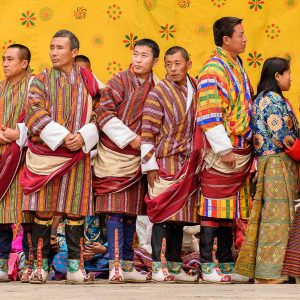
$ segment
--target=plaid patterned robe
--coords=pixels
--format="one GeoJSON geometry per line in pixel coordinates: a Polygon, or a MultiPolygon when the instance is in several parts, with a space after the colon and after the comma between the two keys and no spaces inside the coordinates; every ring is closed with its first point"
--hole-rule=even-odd
{"type": "MultiPolygon", "coordinates": [[[[251,137],[250,119],[251,103],[251,96],[252,90],[247,76],[239,61],[231,58],[228,52],[218,47],[215,52],[202,69],[199,78],[198,87],[199,95],[197,111],[197,123],[204,132],[218,125],[223,124],[233,146],[245,148],[249,143],[246,139],[251,137]]],[[[202,216],[220,218],[245,218],[249,216],[249,183],[247,182],[241,188],[237,194],[225,199],[220,199],[208,198],[201,195],[200,214],[202,216]]]]}

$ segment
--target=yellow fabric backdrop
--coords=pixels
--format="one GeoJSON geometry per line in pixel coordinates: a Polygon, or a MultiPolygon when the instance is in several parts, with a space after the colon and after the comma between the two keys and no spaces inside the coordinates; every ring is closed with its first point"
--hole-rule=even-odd
{"type": "MultiPolygon", "coordinates": [[[[299,117],[300,75],[300,63],[299,56],[300,50],[299,23],[300,7],[299,0],[123,0],[64,0],[29,0],[25,1],[13,0],[2,0],[0,4],[0,49],[2,54],[6,47],[13,42],[25,44],[29,47],[32,53],[32,61],[31,66],[34,73],[38,73],[46,66],[50,65],[48,54],[49,45],[52,35],[59,29],[69,29],[77,35],[81,42],[80,53],[90,57],[93,70],[99,79],[106,82],[114,72],[126,69],[130,60],[132,43],[137,39],[148,37],[157,41],[161,48],[162,53],[160,61],[155,71],[160,77],[164,77],[163,54],[170,46],[177,45],[185,47],[190,54],[193,64],[191,75],[196,76],[204,62],[208,59],[214,47],[212,31],[212,25],[215,20],[223,16],[236,16],[244,19],[243,23],[248,39],[248,43],[246,51],[242,57],[254,88],[256,88],[263,61],[270,56],[282,56],[291,58],[293,82],[291,90],[287,95],[293,104],[296,112],[299,117]]],[[[1,71],[0,79],[4,79],[1,71]]]]}

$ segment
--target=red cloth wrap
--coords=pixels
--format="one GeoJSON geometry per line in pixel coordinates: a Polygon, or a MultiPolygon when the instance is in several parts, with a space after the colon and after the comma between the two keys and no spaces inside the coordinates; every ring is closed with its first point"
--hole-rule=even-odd
{"type": "MultiPolygon", "coordinates": [[[[148,193],[145,197],[145,202],[147,206],[147,214],[151,222],[156,223],[162,222],[166,220],[181,210],[184,206],[190,195],[195,192],[199,185],[198,178],[196,171],[198,166],[200,162],[200,152],[202,141],[202,139],[196,138],[200,133],[201,130],[199,126],[196,126],[194,137],[193,150],[189,160],[185,163],[181,171],[172,178],[173,180],[179,178],[182,174],[186,174],[180,182],[177,182],[172,185],[165,191],[156,197],[151,199],[148,193]]],[[[167,175],[160,172],[160,176],[164,178],[167,175]]]]}
{"type": "MultiPolygon", "coordinates": [[[[26,151],[23,147],[21,149],[16,142],[12,142],[5,151],[3,155],[0,155],[0,199],[1,201],[9,188],[17,173],[24,160],[26,151]]],[[[17,123],[23,122],[25,115],[25,111],[18,117],[17,123]]]]}
{"type": "Polygon", "coordinates": [[[54,172],[50,174],[46,175],[39,175],[32,172],[28,169],[26,165],[25,166],[21,176],[20,182],[25,195],[29,195],[38,191],[50,181],[61,177],[65,174],[69,172],[78,162],[84,158],[84,154],[82,150],[74,152],[72,152],[66,148],[59,147],[57,150],[53,151],[46,145],[28,142],[28,148],[34,153],[40,155],[54,156],[67,157],[71,159],[54,172]]]}

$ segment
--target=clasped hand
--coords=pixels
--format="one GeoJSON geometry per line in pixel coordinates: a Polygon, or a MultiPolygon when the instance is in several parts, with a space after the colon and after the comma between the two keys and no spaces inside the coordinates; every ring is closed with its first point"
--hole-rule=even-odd
{"type": "Polygon", "coordinates": [[[74,133],[76,134],[69,133],[64,140],[64,141],[66,148],[70,150],[71,151],[76,151],[83,147],[85,143],[80,133],[74,133]]]}
{"type": "Polygon", "coordinates": [[[17,138],[18,140],[20,135],[18,130],[14,130],[10,128],[6,127],[2,125],[0,127],[0,145],[3,145],[8,144],[17,140],[17,138]]]}

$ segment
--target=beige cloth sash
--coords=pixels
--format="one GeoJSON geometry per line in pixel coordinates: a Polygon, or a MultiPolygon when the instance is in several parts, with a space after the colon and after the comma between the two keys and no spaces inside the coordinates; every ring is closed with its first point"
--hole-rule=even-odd
{"type": "Polygon", "coordinates": [[[97,146],[97,150],[98,154],[94,159],[93,163],[94,167],[94,171],[95,175],[99,178],[112,177],[131,177],[135,174],[139,167],[141,162],[141,157],[139,156],[124,154],[114,151],[106,147],[100,142],[99,142],[97,146]]]}
{"type": "Polygon", "coordinates": [[[235,168],[231,168],[221,160],[221,158],[219,154],[215,154],[211,148],[208,152],[204,159],[206,164],[205,168],[210,169],[208,168],[213,168],[216,170],[225,174],[228,174],[237,172],[243,170],[251,158],[251,153],[247,155],[240,155],[235,153],[236,162],[236,166],[235,168]]]}
{"type": "Polygon", "coordinates": [[[39,155],[34,153],[29,149],[28,148],[26,155],[26,164],[29,170],[35,174],[42,175],[48,175],[54,172],[59,169],[62,165],[69,161],[71,158],[64,157],[54,156],[39,155]]]}
{"type": "Polygon", "coordinates": [[[148,183],[148,192],[151,199],[155,198],[156,197],[165,191],[172,185],[178,182],[180,182],[185,175],[184,173],[182,176],[175,180],[167,180],[159,176],[159,181],[154,181],[154,186],[155,187],[151,188],[148,183]]]}
{"type": "MultiPolygon", "coordinates": [[[[26,158],[26,164],[29,170],[35,174],[42,175],[48,175],[56,171],[57,170],[70,160],[71,160],[71,158],[55,156],[39,155],[34,153],[29,149],[27,149],[26,158]]],[[[88,97],[88,103],[87,114],[86,123],[84,124],[89,124],[92,113],[92,104],[93,106],[92,100],[93,102],[92,98],[89,94],[88,97]]]]}

